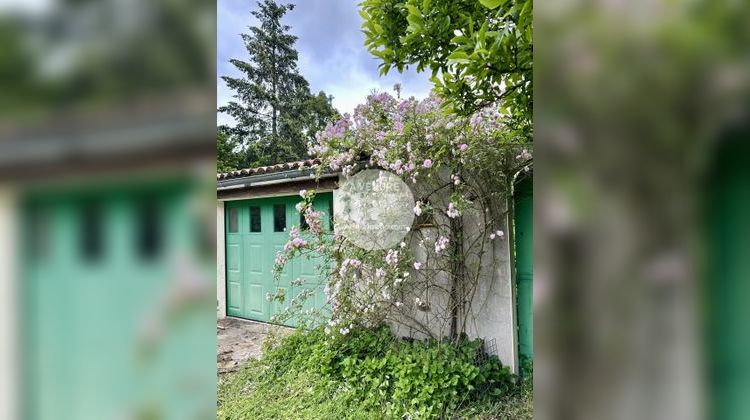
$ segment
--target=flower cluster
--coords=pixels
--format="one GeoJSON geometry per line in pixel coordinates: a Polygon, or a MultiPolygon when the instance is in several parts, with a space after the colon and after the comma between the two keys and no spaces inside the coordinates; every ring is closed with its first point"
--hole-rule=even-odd
{"type": "Polygon", "coordinates": [[[435,252],[438,253],[446,249],[449,243],[449,238],[448,238],[444,236],[441,236],[436,240],[435,245],[435,252]]]}
{"type": "MultiPolygon", "coordinates": [[[[434,152],[439,144],[434,140],[445,136],[421,133],[420,126],[427,124],[441,132],[456,130],[460,125],[456,118],[439,113],[440,100],[435,94],[420,102],[413,98],[401,99],[382,92],[368,96],[365,104],[358,106],[352,115],[346,114],[336,123],[330,124],[316,135],[316,141],[308,145],[308,151],[311,155],[319,157],[331,170],[340,170],[345,174],[350,173],[355,163],[355,159],[365,153],[369,158],[369,164],[388,169],[397,174],[416,179],[419,175],[420,169],[431,169],[437,160],[434,152]]],[[[464,142],[453,146],[458,151],[465,151],[470,146],[464,142]]]]}
{"type": "Polygon", "coordinates": [[[422,203],[419,201],[417,201],[414,208],[413,207],[413,211],[416,216],[420,216],[422,213],[422,203]]]}
{"type": "Polygon", "coordinates": [[[314,234],[319,234],[323,232],[323,221],[322,219],[323,213],[315,210],[311,207],[307,207],[304,213],[304,217],[310,231],[314,234]]]}
{"type": "Polygon", "coordinates": [[[340,330],[350,325],[376,325],[383,320],[391,306],[397,307],[402,304],[400,299],[401,289],[410,277],[411,267],[421,267],[405,256],[403,250],[392,249],[374,253],[349,247],[344,243],[339,243],[336,249],[344,250],[352,256],[343,259],[329,275],[324,290],[328,303],[333,311],[332,320],[329,324],[328,333],[346,334],[340,330]]]}
{"type": "Polygon", "coordinates": [[[456,218],[460,216],[460,213],[458,209],[454,204],[453,202],[450,202],[446,211],[446,215],[450,218],[456,218]]]}
{"type": "Polygon", "coordinates": [[[492,232],[489,236],[491,240],[494,240],[496,238],[501,239],[504,237],[504,233],[502,230],[498,230],[494,232],[492,232]]]}
{"type": "Polygon", "coordinates": [[[532,159],[532,154],[528,151],[529,150],[525,148],[515,157],[520,161],[527,161],[532,159]]]}
{"type": "Polygon", "coordinates": [[[385,257],[385,261],[388,265],[393,266],[395,267],[398,263],[399,257],[399,251],[394,250],[390,249],[387,253],[385,257]]]}
{"type": "MultiPolygon", "coordinates": [[[[340,267],[339,272],[340,277],[345,277],[349,272],[350,267],[356,270],[361,269],[362,263],[360,260],[347,258],[342,262],[340,267]]],[[[356,273],[355,276],[356,278],[356,273]]]]}
{"type": "Polygon", "coordinates": [[[290,239],[285,245],[284,250],[287,251],[299,249],[306,246],[308,243],[305,239],[301,238],[299,228],[294,225],[290,231],[290,239]]]}

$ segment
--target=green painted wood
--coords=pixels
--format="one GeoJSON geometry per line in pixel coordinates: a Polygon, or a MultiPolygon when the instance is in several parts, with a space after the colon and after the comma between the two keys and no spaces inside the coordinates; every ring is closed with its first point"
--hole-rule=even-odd
{"type": "MultiPolygon", "coordinates": [[[[302,200],[297,196],[289,196],[225,202],[227,315],[265,322],[270,322],[273,316],[285,310],[290,300],[304,289],[316,290],[314,296],[306,300],[304,309],[325,307],[324,280],[319,274],[320,257],[298,257],[287,263],[278,282],[274,278],[272,271],[277,253],[282,251],[289,237],[289,231],[294,226],[300,226],[300,216],[294,207],[302,200]],[[284,231],[276,232],[274,210],[275,206],[283,206],[285,218],[284,231]],[[260,208],[261,220],[260,232],[251,232],[251,207],[260,208]],[[266,295],[275,293],[279,289],[283,290],[287,298],[285,302],[268,302],[266,295]],[[301,279],[302,285],[293,285],[294,279],[301,279]],[[233,221],[237,217],[236,231],[233,221]]],[[[332,198],[332,193],[317,194],[313,206],[324,213],[326,227],[330,229],[329,209],[332,198]]],[[[294,322],[290,321],[286,325],[294,326],[294,322]]]]}
{"type": "Polygon", "coordinates": [[[750,317],[750,218],[750,165],[746,164],[750,152],[750,133],[746,132],[725,139],[718,152],[709,192],[708,235],[709,267],[706,285],[707,294],[708,332],[707,336],[709,363],[710,417],[720,420],[750,419],[750,329],[747,322],[750,317]]]}
{"type": "MultiPolygon", "coordinates": [[[[137,411],[159,402],[160,418],[180,420],[196,409],[194,397],[168,383],[189,369],[196,378],[210,377],[215,370],[215,362],[209,362],[215,351],[214,325],[211,318],[215,313],[210,307],[184,312],[182,321],[175,325],[164,325],[170,335],[153,347],[154,352],[146,364],[143,359],[147,346],[143,338],[148,319],[159,318],[161,308],[175,285],[175,253],[195,257],[200,238],[192,228],[197,225],[189,210],[195,196],[187,182],[179,182],[160,186],[104,186],[100,188],[52,189],[34,189],[24,193],[21,209],[21,232],[22,255],[21,274],[23,373],[23,419],[100,419],[121,417],[125,407],[137,411]],[[158,223],[162,233],[161,252],[145,259],[139,250],[139,210],[145,199],[157,204],[163,216],[158,223]],[[81,241],[85,218],[83,208],[97,205],[100,211],[102,252],[96,260],[87,260],[82,251],[81,241]]],[[[216,388],[201,388],[208,393],[216,388]]]]}
{"type": "Polygon", "coordinates": [[[516,259],[517,299],[518,332],[519,350],[520,355],[529,359],[533,360],[533,183],[532,178],[525,178],[518,183],[515,188],[514,202],[515,254],[516,259]]]}

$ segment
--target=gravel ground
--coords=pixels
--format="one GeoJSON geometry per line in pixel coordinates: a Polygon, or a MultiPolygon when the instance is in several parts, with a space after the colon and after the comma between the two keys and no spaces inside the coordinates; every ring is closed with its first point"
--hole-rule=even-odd
{"type": "Polygon", "coordinates": [[[252,358],[258,358],[261,354],[261,345],[271,331],[290,332],[294,329],[269,324],[234,318],[225,318],[217,321],[217,369],[219,374],[234,372],[248,360],[252,358]]]}

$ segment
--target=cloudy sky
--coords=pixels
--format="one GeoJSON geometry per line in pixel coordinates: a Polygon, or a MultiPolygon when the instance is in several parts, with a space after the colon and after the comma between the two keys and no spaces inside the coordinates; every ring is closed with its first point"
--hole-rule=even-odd
{"type": "MultiPolygon", "coordinates": [[[[395,83],[402,83],[404,96],[426,97],[431,87],[427,73],[418,74],[411,70],[401,74],[393,70],[385,77],[378,77],[378,62],[366,51],[360,27],[362,20],[357,11],[357,0],[295,0],[296,7],[285,16],[284,22],[292,27],[292,33],[299,38],[296,45],[299,52],[299,66],[301,74],[309,81],[313,92],[322,90],[334,96],[333,105],[341,112],[350,112],[373,90],[390,90],[395,83]]],[[[218,0],[217,25],[217,100],[220,105],[231,100],[232,93],[219,77],[223,75],[239,76],[239,72],[227,61],[231,58],[248,59],[240,34],[247,31],[246,27],[258,23],[250,13],[256,6],[253,0],[218,0]]],[[[218,116],[218,122],[223,123],[230,121],[226,116],[218,116]]]]}

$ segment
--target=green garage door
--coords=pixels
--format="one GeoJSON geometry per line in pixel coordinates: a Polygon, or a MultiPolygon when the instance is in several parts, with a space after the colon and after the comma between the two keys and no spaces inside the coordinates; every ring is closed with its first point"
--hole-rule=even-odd
{"type": "Polygon", "coordinates": [[[706,284],[708,324],[707,345],[709,376],[709,408],[710,418],[721,420],[750,419],[750,329],[747,324],[750,314],[750,259],[747,254],[750,247],[750,169],[746,159],[750,154],[750,131],[741,131],[724,137],[714,162],[715,168],[709,183],[708,220],[708,241],[709,261],[706,284]]]}
{"type": "MultiPolygon", "coordinates": [[[[227,315],[267,322],[275,315],[283,311],[288,304],[289,300],[305,289],[314,289],[316,293],[305,302],[305,309],[322,307],[326,304],[323,292],[323,279],[318,275],[321,258],[298,257],[288,263],[278,283],[274,277],[272,271],[277,253],[282,250],[289,237],[289,232],[292,226],[302,226],[302,219],[295,207],[301,200],[299,196],[290,196],[226,202],[225,207],[227,304],[227,315]],[[275,292],[279,287],[285,291],[286,303],[270,302],[266,299],[267,294],[275,292]],[[301,285],[291,284],[296,279],[300,279],[301,285]]],[[[315,196],[314,207],[325,214],[325,228],[330,229],[330,216],[332,209],[332,193],[326,193],[315,196]]],[[[293,322],[286,323],[293,326],[293,322]]]]}
{"type": "Polygon", "coordinates": [[[529,361],[533,360],[533,181],[530,177],[522,180],[515,186],[515,244],[517,291],[517,307],[519,351],[520,355],[529,361]]]}
{"type": "Polygon", "coordinates": [[[156,417],[167,419],[193,418],[207,408],[196,394],[207,395],[214,391],[215,382],[201,380],[212,376],[216,365],[210,361],[216,345],[210,334],[214,331],[210,276],[193,273],[191,287],[208,291],[199,303],[175,305],[187,269],[197,263],[208,273],[212,260],[199,260],[202,234],[194,210],[195,195],[186,181],[160,186],[107,186],[70,190],[54,187],[27,192],[21,209],[23,253],[21,296],[21,318],[23,405],[21,418],[44,420],[139,418],[156,417]],[[156,336],[146,327],[157,326],[156,336]],[[192,261],[188,267],[182,261],[192,261]]]}

